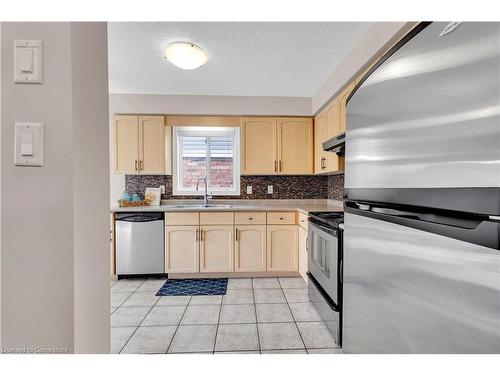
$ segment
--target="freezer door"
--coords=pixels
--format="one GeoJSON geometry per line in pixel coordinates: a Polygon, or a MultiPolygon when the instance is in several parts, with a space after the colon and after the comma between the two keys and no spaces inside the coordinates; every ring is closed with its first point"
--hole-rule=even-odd
{"type": "Polygon", "coordinates": [[[345,216],[344,251],[343,343],[343,351],[349,353],[500,353],[500,251],[489,248],[370,217],[358,215],[351,210],[345,216]]]}
{"type": "Polygon", "coordinates": [[[358,200],[369,198],[374,201],[381,201],[495,214],[500,211],[500,23],[484,23],[464,22],[450,33],[439,36],[448,24],[437,22],[429,25],[408,40],[404,40],[360,85],[349,100],[347,106],[346,159],[345,185],[348,198],[358,200]]]}

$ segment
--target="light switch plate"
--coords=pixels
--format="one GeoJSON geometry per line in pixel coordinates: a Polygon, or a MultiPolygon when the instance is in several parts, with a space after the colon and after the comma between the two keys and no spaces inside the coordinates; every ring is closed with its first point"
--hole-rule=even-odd
{"type": "Polygon", "coordinates": [[[246,187],[246,193],[249,195],[253,194],[252,193],[252,186],[250,185],[246,187]]]}
{"type": "Polygon", "coordinates": [[[273,194],[273,185],[269,185],[267,188],[267,190],[268,194],[273,194]]]}
{"type": "Polygon", "coordinates": [[[43,44],[41,40],[14,40],[14,83],[33,84],[39,84],[43,83],[43,44]]]}
{"type": "Polygon", "coordinates": [[[38,123],[16,122],[15,127],[14,162],[16,166],[43,166],[44,160],[44,127],[43,123],[38,123]]]}

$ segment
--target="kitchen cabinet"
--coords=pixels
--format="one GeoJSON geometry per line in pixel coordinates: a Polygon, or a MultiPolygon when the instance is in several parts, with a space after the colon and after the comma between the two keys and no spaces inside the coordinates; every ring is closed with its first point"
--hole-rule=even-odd
{"type": "Polygon", "coordinates": [[[298,262],[299,272],[303,279],[307,282],[308,280],[306,273],[307,273],[308,248],[308,231],[299,225],[298,232],[298,262]]]}
{"type": "Polygon", "coordinates": [[[223,226],[200,226],[200,272],[233,272],[234,268],[233,261],[233,250],[234,246],[233,239],[233,225],[227,225],[223,226]]]}
{"type": "Polygon", "coordinates": [[[138,161],[139,139],[139,120],[138,116],[118,115],[114,117],[114,137],[115,163],[115,173],[121,173],[134,174],[138,172],[138,161]]]}
{"type": "Polygon", "coordinates": [[[296,225],[267,225],[267,271],[298,271],[298,229],[296,225]]]}
{"type": "Polygon", "coordinates": [[[170,161],[171,159],[170,151],[171,135],[171,129],[165,127],[164,116],[147,116],[125,115],[118,115],[114,117],[114,136],[115,158],[115,173],[134,174],[166,174],[171,173],[170,161]],[[169,168],[166,168],[166,159],[168,159],[169,168]],[[168,141],[168,147],[165,146],[168,141]]]}
{"type": "Polygon", "coordinates": [[[356,83],[356,81],[354,81],[341,92],[338,98],[340,115],[340,121],[339,132],[342,133],[346,131],[346,109],[347,99],[350,94],[354,88],[356,83]]]}
{"type": "Polygon", "coordinates": [[[315,121],[315,132],[314,136],[315,142],[315,173],[328,173],[342,171],[344,168],[343,157],[339,157],[335,153],[323,151],[322,143],[340,133],[340,116],[338,99],[334,99],[327,107],[316,116],[315,121]]]}
{"type": "Polygon", "coordinates": [[[313,174],[314,170],[314,156],[313,152],[314,136],[312,119],[308,118],[278,118],[277,125],[278,136],[277,143],[278,154],[277,163],[278,174],[289,175],[296,175],[313,174]]]}
{"type": "Polygon", "coordinates": [[[266,272],[266,246],[266,225],[236,225],[234,230],[235,230],[235,265],[234,272],[266,272]]]}
{"type": "Polygon", "coordinates": [[[285,118],[263,117],[247,117],[241,119],[241,157],[242,175],[272,175],[276,174],[289,175],[297,175],[312,174],[314,170],[314,156],[313,152],[314,136],[312,118],[285,118]]]}
{"type": "Polygon", "coordinates": [[[273,117],[250,117],[241,119],[241,173],[251,175],[268,175],[277,173],[277,167],[276,163],[277,155],[277,135],[276,127],[277,119],[273,117]]]}
{"type": "Polygon", "coordinates": [[[199,272],[199,236],[200,234],[198,226],[171,226],[167,225],[165,228],[165,273],[195,273],[199,272]]]}

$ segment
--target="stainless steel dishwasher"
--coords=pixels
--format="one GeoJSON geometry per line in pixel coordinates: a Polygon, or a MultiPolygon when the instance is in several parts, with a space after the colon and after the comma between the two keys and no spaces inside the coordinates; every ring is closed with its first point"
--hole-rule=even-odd
{"type": "Polygon", "coordinates": [[[115,213],[115,219],[116,241],[116,272],[118,276],[123,275],[158,274],[165,274],[164,261],[164,216],[163,212],[151,212],[139,213],[130,212],[128,213],[115,213]]]}

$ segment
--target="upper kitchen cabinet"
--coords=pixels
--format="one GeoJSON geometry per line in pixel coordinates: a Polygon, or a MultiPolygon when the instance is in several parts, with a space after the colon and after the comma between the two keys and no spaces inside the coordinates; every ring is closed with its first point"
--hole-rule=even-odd
{"type": "Polygon", "coordinates": [[[147,116],[125,115],[116,115],[114,119],[115,173],[130,174],[171,174],[170,159],[170,147],[171,131],[169,127],[165,127],[164,116],[147,116]]]}
{"type": "Polygon", "coordinates": [[[276,126],[277,122],[276,118],[270,117],[251,117],[247,118],[241,118],[241,164],[242,174],[255,175],[268,175],[277,173],[277,135],[276,126]]]}
{"type": "Polygon", "coordinates": [[[314,170],[313,147],[314,139],[312,118],[278,118],[277,124],[278,148],[278,173],[286,175],[294,175],[313,174],[314,170]]]}
{"type": "Polygon", "coordinates": [[[357,80],[348,85],[340,94],[338,98],[340,114],[340,120],[339,133],[342,133],[346,131],[346,109],[347,99],[354,88],[356,84],[357,80]]]}
{"type": "Polygon", "coordinates": [[[139,120],[138,116],[118,115],[114,117],[114,139],[115,161],[115,173],[128,173],[132,174],[138,172],[139,130],[139,120]]]}
{"type": "Polygon", "coordinates": [[[314,135],[315,143],[315,173],[329,173],[343,171],[344,168],[343,157],[338,157],[335,153],[324,151],[322,145],[325,141],[339,134],[340,132],[340,111],[338,98],[335,98],[327,107],[316,116],[315,121],[315,131],[314,135]]]}
{"type": "Polygon", "coordinates": [[[285,118],[263,117],[248,117],[241,119],[242,159],[242,174],[253,175],[271,175],[275,174],[294,175],[313,174],[313,125],[310,118],[285,118]]]}

